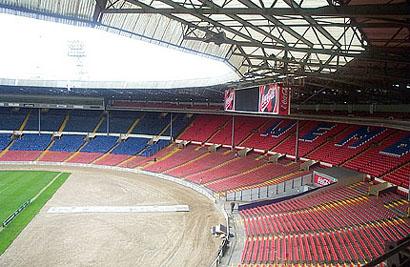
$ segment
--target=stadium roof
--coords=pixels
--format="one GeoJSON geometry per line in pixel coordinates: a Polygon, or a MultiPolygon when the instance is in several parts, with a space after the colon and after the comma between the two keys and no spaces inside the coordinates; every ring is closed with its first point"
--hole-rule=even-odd
{"type": "Polygon", "coordinates": [[[134,38],[147,40],[151,42],[204,54],[222,59],[232,66],[241,77],[242,84],[264,82],[291,76],[292,78],[307,77],[307,82],[313,85],[328,86],[330,82],[361,86],[397,83],[410,81],[410,36],[409,32],[410,4],[405,0],[212,0],[78,0],[74,1],[62,0],[1,0],[1,11],[55,21],[98,28],[134,38]]]}

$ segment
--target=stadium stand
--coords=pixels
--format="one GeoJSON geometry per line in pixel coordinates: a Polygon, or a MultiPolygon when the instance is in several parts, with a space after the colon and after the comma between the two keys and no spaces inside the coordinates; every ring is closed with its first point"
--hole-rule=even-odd
{"type": "Polygon", "coordinates": [[[80,135],[68,135],[64,134],[60,139],[54,139],[54,144],[50,147],[50,151],[59,151],[74,152],[78,150],[84,143],[84,136],[80,135]]]}
{"type": "Polygon", "coordinates": [[[240,211],[247,236],[241,259],[242,263],[255,264],[311,264],[315,266],[320,263],[339,265],[362,264],[384,253],[385,243],[392,241],[396,241],[410,234],[410,223],[406,220],[401,219],[402,214],[386,207],[387,203],[399,200],[400,196],[393,193],[379,197],[368,197],[366,193],[370,184],[364,183],[359,183],[351,186],[341,187],[312,194],[302,198],[246,209],[240,211]]]}
{"type": "Polygon", "coordinates": [[[164,173],[177,177],[182,177],[190,175],[212,168],[221,164],[229,160],[233,159],[235,153],[231,152],[225,153],[225,151],[221,152],[217,152],[204,154],[204,157],[199,157],[194,160],[192,160],[189,164],[185,164],[169,170],[164,173]]]}
{"type": "Polygon", "coordinates": [[[144,149],[147,145],[147,142],[151,139],[143,138],[135,138],[131,137],[124,141],[119,143],[117,147],[116,147],[110,152],[113,154],[134,155],[135,155],[144,149]]]}
{"type": "Polygon", "coordinates": [[[167,157],[152,164],[144,168],[145,170],[157,172],[162,172],[169,169],[185,163],[199,156],[200,156],[206,152],[194,149],[194,147],[186,147],[188,148],[180,149],[176,148],[167,155],[167,157]]]}
{"type": "Polygon", "coordinates": [[[10,134],[0,134],[0,151],[5,149],[10,143],[12,141],[10,137],[10,134]]]}
{"type": "Polygon", "coordinates": [[[81,152],[96,153],[104,153],[108,152],[111,148],[117,144],[118,137],[112,136],[97,136],[93,139],[88,141],[84,147],[80,150],[81,152]]]}
{"type": "Polygon", "coordinates": [[[52,109],[54,110],[43,110],[41,113],[41,119],[40,124],[41,122],[41,131],[58,131],[64,120],[67,114],[67,110],[58,110],[52,109]]]}
{"type": "Polygon", "coordinates": [[[229,121],[230,117],[226,116],[208,115],[199,115],[193,122],[189,128],[187,128],[185,132],[181,134],[181,135],[178,139],[182,140],[202,142],[206,142],[218,129],[222,129],[229,121]]]}
{"type": "Polygon", "coordinates": [[[51,162],[62,162],[72,155],[75,152],[63,151],[52,151],[48,150],[50,151],[46,151],[38,161],[51,162]]]}
{"type": "Polygon", "coordinates": [[[406,164],[383,176],[381,178],[386,181],[389,182],[396,184],[405,188],[409,188],[410,165],[409,161],[408,160],[406,164]]]}
{"type": "Polygon", "coordinates": [[[167,127],[170,122],[170,114],[166,113],[145,113],[145,115],[144,116],[134,128],[131,133],[138,134],[159,135],[160,135],[163,130],[167,127]]]}
{"type": "Polygon", "coordinates": [[[92,162],[103,155],[104,155],[103,153],[99,153],[83,152],[76,152],[66,159],[65,162],[74,163],[79,163],[88,164],[92,162]]]}
{"type": "Polygon", "coordinates": [[[42,135],[34,134],[24,134],[21,139],[16,139],[9,149],[10,150],[32,151],[42,151],[46,149],[50,143],[51,141],[51,135],[47,135],[43,134],[42,135]]]}
{"type": "Polygon", "coordinates": [[[65,127],[64,131],[69,132],[86,132],[84,133],[92,132],[95,128],[100,120],[101,115],[102,117],[102,112],[100,111],[94,111],[86,110],[88,111],[78,110],[72,110],[69,115],[69,118],[65,127]]]}
{"type": "Polygon", "coordinates": [[[112,154],[107,153],[109,154],[104,154],[104,155],[93,162],[93,164],[100,165],[111,166],[115,166],[120,163],[131,157],[130,155],[112,154]]]}
{"type": "Polygon", "coordinates": [[[31,151],[13,150],[7,150],[9,151],[4,151],[0,157],[0,161],[33,161],[37,159],[42,152],[43,151],[31,151]]]}
{"type": "MultiPolygon", "coordinates": [[[[142,115],[142,113],[126,111],[112,111],[110,112],[109,113],[109,132],[112,133],[127,133],[127,132],[136,119],[140,118],[142,115]]],[[[103,133],[107,132],[107,126],[104,122],[98,129],[97,132],[103,133]]]]}
{"type": "Polygon", "coordinates": [[[0,111],[0,130],[19,130],[24,121],[27,116],[28,110],[25,110],[13,111],[13,109],[7,108],[1,108],[0,111]]]}

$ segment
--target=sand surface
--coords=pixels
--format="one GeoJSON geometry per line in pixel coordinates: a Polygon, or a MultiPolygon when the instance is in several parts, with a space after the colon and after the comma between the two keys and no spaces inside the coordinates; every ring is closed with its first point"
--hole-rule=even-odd
{"type": "Polygon", "coordinates": [[[123,172],[90,168],[1,165],[0,169],[51,170],[70,172],[71,176],[67,180],[16,239],[0,258],[0,266],[209,266],[216,255],[220,240],[210,235],[210,227],[219,223],[224,224],[223,216],[217,211],[210,200],[194,191],[179,185],[150,176],[123,172]],[[46,212],[50,207],[65,206],[124,206],[147,205],[177,205],[189,205],[191,212],[183,213],[125,213],[51,214],[46,212]]]}

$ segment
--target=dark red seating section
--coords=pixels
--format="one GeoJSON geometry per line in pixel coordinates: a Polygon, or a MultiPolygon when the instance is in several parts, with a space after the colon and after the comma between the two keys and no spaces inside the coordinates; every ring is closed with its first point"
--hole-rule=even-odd
{"type": "Polygon", "coordinates": [[[174,148],[174,150],[169,152],[169,156],[167,156],[167,158],[163,160],[159,160],[155,163],[151,164],[148,166],[143,169],[145,170],[157,172],[162,172],[170,169],[177,166],[185,163],[192,160],[201,155],[208,152],[201,150],[197,149],[200,147],[193,146],[189,146],[187,147],[182,149],[174,148]]]}
{"type": "Polygon", "coordinates": [[[199,115],[194,121],[178,139],[190,141],[204,142],[209,138],[231,118],[230,116],[205,115],[199,115]]]}
{"type": "Polygon", "coordinates": [[[396,184],[405,188],[409,188],[410,165],[410,163],[409,163],[404,166],[403,166],[388,174],[382,177],[383,180],[396,184]]]}
{"type": "MultiPolygon", "coordinates": [[[[292,120],[280,119],[270,119],[261,129],[261,131],[255,133],[247,140],[241,146],[247,147],[264,150],[266,151],[271,149],[285,139],[291,134],[295,132],[296,127],[294,126],[284,133],[277,137],[273,137],[272,135],[262,136],[262,134],[274,124],[280,122],[277,127],[284,127],[289,124],[292,120]]],[[[305,124],[305,122],[301,122],[301,126],[305,124]]]]}
{"type": "Polygon", "coordinates": [[[360,126],[351,126],[343,132],[334,140],[329,142],[323,146],[319,149],[309,154],[308,158],[316,160],[320,160],[334,165],[338,165],[350,159],[359,153],[366,149],[371,145],[379,142],[391,134],[395,130],[388,129],[383,132],[370,140],[370,141],[356,148],[352,148],[348,147],[358,141],[354,138],[342,146],[335,146],[335,144],[339,142],[345,138],[348,134],[356,130],[360,126]]]}
{"type": "MultiPolygon", "coordinates": [[[[295,163],[292,163],[288,166],[272,163],[267,163],[263,165],[250,171],[227,177],[228,178],[221,179],[209,184],[205,186],[217,192],[225,191],[257,184],[295,172],[299,169],[299,164],[295,163]]],[[[295,178],[294,176],[289,176],[288,179],[295,178]]],[[[285,180],[279,179],[277,182],[282,182],[285,180]]],[[[303,173],[299,173],[297,176],[303,175],[303,173]]]]}
{"type": "Polygon", "coordinates": [[[205,183],[240,173],[253,168],[263,165],[264,161],[260,160],[256,160],[253,158],[257,155],[253,155],[246,157],[236,157],[231,160],[227,161],[223,164],[210,169],[191,175],[184,177],[188,180],[197,183],[205,183]]]}
{"type": "Polygon", "coordinates": [[[289,265],[306,264],[320,265],[325,264],[341,265],[345,264],[362,264],[384,253],[384,245],[390,241],[395,241],[410,235],[410,223],[406,220],[400,218],[401,214],[385,207],[386,204],[404,200],[398,195],[393,193],[380,197],[369,197],[365,194],[368,184],[360,183],[352,186],[333,189],[315,194],[304,198],[291,200],[240,211],[247,237],[241,259],[242,263],[261,264],[285,264],[289,265]]]}
{"type": "MultiPolygon", "coordinates": [[[[245,139],[253,131],[259,128],[266,120],[265,118],[247,117],[236,117],[234,122],[235,127],[234,142],[235,146],[239,145],[241,141],[245,139]]],[[[211,143],[227,145],[232,145],[232,119],[230,119],[226,126],[213,137],[208,141],[211,143]]]]}
{"type": "MultiPolygon", "coordinates": [[[[354,159],[350,161],[343,165],[345,167],[356,170],[361,172],[370,174],[374,177],[379,177],[384,174],[407,162],[410,162],[410,153],[406,154],[400,157],[395,157],[388,155],[381,154],[380,151],[382,151],[386,148],[394,144],[409,134],[403,131],[398,131],[384,140],[381,146],[375,147],[363,153],[354,159]]],[[[408,176],[407,181],[408,183],[408,176]]]]}

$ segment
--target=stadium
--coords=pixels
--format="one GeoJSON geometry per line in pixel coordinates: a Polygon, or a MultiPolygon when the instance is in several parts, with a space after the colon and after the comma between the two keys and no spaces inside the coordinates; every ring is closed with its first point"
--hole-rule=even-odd
{"type": "Polygon", "coordinates": [[[410,2],[403,0],[233,0],[229,1],[125,0],[0,0],[0,119],[0,266],[231,266],[239,267],[326,266],[410,266],[410,26],[410,2]]]}

